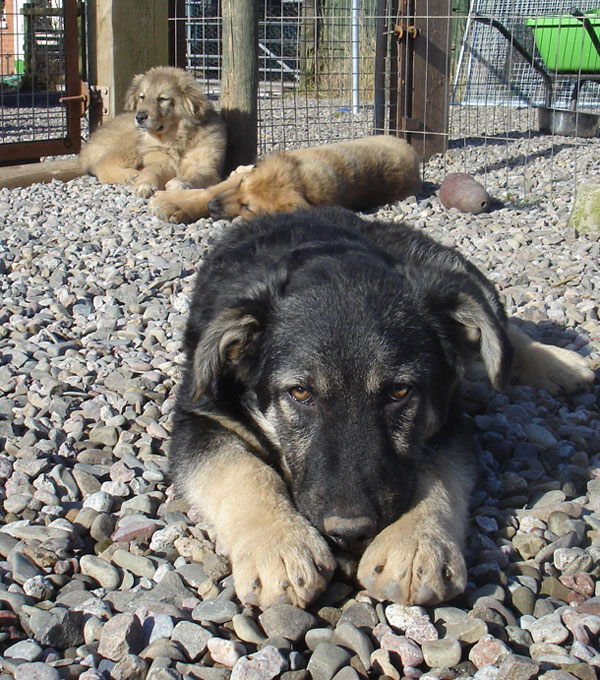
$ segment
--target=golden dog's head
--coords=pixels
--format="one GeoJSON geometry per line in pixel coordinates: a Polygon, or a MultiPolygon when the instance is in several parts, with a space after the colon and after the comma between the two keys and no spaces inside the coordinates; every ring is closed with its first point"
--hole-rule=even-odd
{"type": "Polygon", "coordinates": [[[305,198],[302,181],[298,169],[298,162],[286,154],[274,153],[262,160],[250,171],[242,174],[238,185],[215,196],[208,205],[212,217],[218,219],[232,219],[239,216],[249,219],[262,215],[284,212],[292,212],[298,209],[311,207],[305,198]]]}
{"type": "Polygon", "coordinates": [[[181,120],[200,120],[211,107],[201,88],[192,75],[179,68],[171,67],[154,67],[145,73],[136,75],[125,95],[125,111],[135,111],[136,126],[140,129],[161,136],[172,130],[181,120]]]}

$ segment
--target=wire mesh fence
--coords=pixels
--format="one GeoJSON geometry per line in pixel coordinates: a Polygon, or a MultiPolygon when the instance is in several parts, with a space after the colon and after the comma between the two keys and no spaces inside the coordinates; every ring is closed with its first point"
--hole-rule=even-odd
{"type": "MultiPolygon", "coordinates": [[[[374,0],[360,1],[360,10],[353,13],[351,0],[337,0],[325,3],[315,0],[262,0],[259,4],[259,93],[258,108],[259,122],[258,137],[260,154],[279,147],[289,148],[338,139],[347,139],[372,134],[374,128],[375,50],[378,2],[374,0]]],[[[214,95],[219,93],[221,57],[220,3],[215,0],[187,0],[185,9],[187,28],[185,65],[204,81],[208,92],[214,95]]]]}
{"type": "MultiPolygon", "coordinates": [[[[579,19],[574,20],[580,33],[573,44],[564,15],[570,15],[572,0],[429,0],[417,3],[412,0],[261,0],[259,23],[259,153],[384,132],[416,135],[406,98],[420,99],[424,118],[420,135],[430,135],[430,116],[447,106],[444,135],[448,152],[424,166],[424,176],[439,176],[439,166],[481,174],[506,173],[506,196],[525,196],[534,182],[539,163],[552,164],[556,152],[562,148],[595,145],[598,138],[564,137],[563,130],[541,126],[539,108],[572,109],[577,133],[585,112],[594,114],[600,107],[600,71],[586,69],[580,39],[586,33],[579,19]],[[410,72],[406,53],[400,46],[414,26],[427,37],[426,48],[414,57],[426,61],[440,58],[448,64],[447,78],[432,97],[426,93],[426,83],[410,72]],[[567,49],[575,60],[568,70],[545,63],[537,42],[545,21],[559,16],[553,50],[567,49]],[[430,49],[429,33],[442,32],[435,49],[430,49]]],[[[218,97],[220,73],[220,6],[218,0],[186,0],[187,38],[185,64],[218,97]]],[[[573,185],[584,174],[596,171],[587,164],[573,171],[573,185]]],[[[594,0],[580,0],[578,7],[583,13],[594,8],[594,0]]]]}
{"type": "Polygon", "coordinates": [[[0,143],[11,143],[57,139],[67,136],[67,115],[65,107],[59,103],[59,99],[64,93],[66,68],[65,63],[65,31],[63,5],[62,0],[35,0],[29,3],[18,0],[3,0],[0,22],[0,143]]]}

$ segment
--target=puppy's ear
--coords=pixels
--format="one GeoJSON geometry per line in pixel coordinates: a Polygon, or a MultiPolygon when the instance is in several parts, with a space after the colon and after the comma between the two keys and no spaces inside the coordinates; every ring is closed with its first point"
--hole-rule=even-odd
{"type": "Polygon", "coordinates": [[[507,387],[513,355],[513,350],[504,325],[497,317],[485,297],[462,291],[458,293],[456,306],[450,310],[450,314],[464,329],[467,341],[479,346],[479,353],[491,382],[496,389],[503,390],[507,387]]]}
{"type": "Polygon", "coordinates": [[[496,310],[488,298],[468,276],[458,276],[450,287],[438,281],[438,291],[428,294],[430,305],[435,308],[437,318],[447,318],[452,322],[442,333],[442,342],[448,351],[458,355],[459,364],[464,366],[472,360],[474,354],[478,354],[494,387],[499,390],[505,389],[508,383],[513,354],[513,349],[506,331],[505,317],[500,307],[496,310]]]}
{"type": "Polygon", "coordinates": [[[232,378],[242,385],[247,384],[252,380],[253,367],[258,358],[266,318],[277,303],[280,292],[286,284],[288,274],[286,265],[282,265],[279,269],[271,273],[267,278],[247,286],[245,296],[216,314],[203,329],[193,351],[192,366],[193,389],[191,397],[195,400],[206,394],[214,397],[218,395],[222,379],[232,378]]]}
{"type": "Polygon", "coordinates": [[[195,349],[193,360],[194,400],[198,399],[207,392],[215,392],[218,379],[224,372],[236,373],[240,378],[244,377],[246,360],[250,358],[255,352],[260,334],[260,327],[258,319],[239,308],[226,309],[210,323],[195,349]]]}
{"type": "Polygon", "coordinates": [[[196,81],[191,76],[182,83],[182,105],[187,115],[196,118],[200,118],[204,116],[209,107],[209,102],[196,81]]]}
{"type": "Polygon", "coordinates": [[[125,94],[124,103],[124,111],[135,111],[141,83],[144,77],[144,74],[137,74],[133,79],[130,85],[125,94]]]}

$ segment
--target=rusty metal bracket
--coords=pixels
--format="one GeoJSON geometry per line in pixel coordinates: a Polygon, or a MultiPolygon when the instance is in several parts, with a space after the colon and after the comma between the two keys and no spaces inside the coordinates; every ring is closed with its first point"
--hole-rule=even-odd
{"type": "Polygon", "coordinates": [[[68,105],[74,102],[80,102],[80,110],[79,115],[83,116],[87,110],[90,102],[90,94],[88,89],[86,85],[83,81],[80,81],[80,94],[76,95],[60,97],[59,100],[60,103],[65,103],[68,105]]]}
{"type": "Polygon", "coordinates": [[[397,40],[402,40],[405,36],[414,39],[418,36],[419,30],[416,26],[412,25],[400,24],[395,24],[393,28],[393,32],[396,36],[397,40]]]}

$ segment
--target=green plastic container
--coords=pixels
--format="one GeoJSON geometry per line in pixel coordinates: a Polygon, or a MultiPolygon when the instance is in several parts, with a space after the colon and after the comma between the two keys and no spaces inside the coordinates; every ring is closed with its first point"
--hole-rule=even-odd
{"type": "MultiPolygon", "coordinates": [[[[568,14],[561,15],[527,18],[527,25],[532,28],[537,48],[548,70],[553,72],[566,73],[592,72],[600,74],[600,57],[591,40],[587,31],[580,20],[568,14]]],[[[600,39],[600,8],[583,13],[589,20],[596,34],[600,39]]]]}

